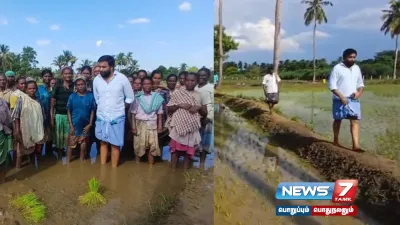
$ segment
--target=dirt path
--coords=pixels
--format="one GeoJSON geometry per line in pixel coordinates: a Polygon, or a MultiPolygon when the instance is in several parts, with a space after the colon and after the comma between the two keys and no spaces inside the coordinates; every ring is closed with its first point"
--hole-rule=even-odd
{"type": "Polygon", "coordinates": [[[400,212],[397,210],[400,206],[400,181],[399,177],[400,171],[395,162],[367,153],[355,153],[346,149],[338,148],[309,130],[308,128],[297,122],[288,120],[278,115],[270,115],[264,104],[258,102],[224,95],[216,94],[217,99],[245,118],[255,122],[260,129],[271,134],[273,139],[283,148],[291,150],[316,168],[321,172],[321,174],[331,181],[341,178],[355,178],[359,180],[359,194],[357,197],[357,204],[370,215],[386,224],[395,224],[400,217],[400,212]]]}

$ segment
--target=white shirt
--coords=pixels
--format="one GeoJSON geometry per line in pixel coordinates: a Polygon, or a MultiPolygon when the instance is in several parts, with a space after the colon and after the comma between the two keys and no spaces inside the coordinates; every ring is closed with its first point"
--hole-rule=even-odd
{"type": "Polygon", "coordinates": [[[96,76],[93,82],[93,92],[97,106],[97,116],[105,120],[109,120],[110,121],[125,115],[125,103],[131,104],[134,100],[134,94],[131,86],[127,77],[120,73],[115,71],[113,76],[108,83],[100,76],[96,76]]]}
{"type": "MultiPolygon", "coordinates": [[[[360,69],[358,65],[354,64],[353,66],[349,68],[345,65],[343,63],[339,63],[333,68],[329,77],[329,88],[332,92],[332,90],[337,90],[345,97],[349,97],[354,93],[356,92],[358,88],[363,87],[364,87],[364,83],[362,78],[362,74],[360,69]]],[[[337,96],[333,94],[333,98],[338,98],[337,96]]]]}
{"type": "Polygon", "coordinates": [[[270,74],[266,74],[263,79],[262,83],[267,89],[267,93],[278,93],[278,84],[281,80],[280,78],[273,73],[272,75],[270,74]]]}
{"type": "Polygon", "coordinates": [[[207,84],[200,88],[197,86],[194,88],[200,93],[201,99],[202,97],[202,102],[205,102],[207,105],[207,112],[208,110],[207,118],[210,118],[208,119],[213,120],[214,116],[214,85],[210,83],[207,83],[207,84]]]}

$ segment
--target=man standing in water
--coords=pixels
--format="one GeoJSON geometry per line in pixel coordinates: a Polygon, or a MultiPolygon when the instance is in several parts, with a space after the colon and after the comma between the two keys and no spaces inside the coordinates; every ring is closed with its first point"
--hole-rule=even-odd
{"type": "Polygon", "coordinates": [[[117,167],[119,162],[120,152],[123,146],[125,125],[126,111],[127,104],[131,104],[134,100],[134,93],[127,77],[119,72],[115,71],[115,59],[109,55],[104,55],[98,59],[100,70],[100,75],[95,78],[93,82],[93,92],[97,106],[97,114],[95,132],[96,137],[101,141],[100,148],[100,152],[101,164],[107,164],[108,143],[111,145],[111,159],[112,167],[117,167]]]}
{"type": "Polygon", "coordinates": [[[279,87],[278,85],[281,80],[278,74],[268,72],[263,78],[263,79],[262,83],[265,96],[265,102],[268,104],[269,108],[270,114],[272,114],[272,110],[275,104],[279,103],[279,87]]]}
{"type": "Polygon", "coordinates": [[[357,54],[356,50],[352,49],[346,49],[343,53],[343,61],[335,66],[332,71],[329,78],[329,88],[333,94],[333,99],[332,110],[334,122],[333,121],[334,144],[340,147],[339,140],[339,133],[342,119],[349,119],[350,121],[352,139],[354,151],[360,151],[359,140],[359,121],[361,118],[361,113],[360,98],[362,95],[364,84],[361,71],[358,65],[354,64],[357,54]]]}

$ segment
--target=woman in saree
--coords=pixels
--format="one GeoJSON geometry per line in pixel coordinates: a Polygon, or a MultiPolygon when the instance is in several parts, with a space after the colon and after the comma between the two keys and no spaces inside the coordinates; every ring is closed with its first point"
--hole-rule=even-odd
{"type": "Polygon", "coordinates": [[[5,182],[6,176],[7,167],[10,162],[10,157],[9,153],[13,150],[12,131],[12,122],[10,112],[10,110],[7,102],[0,98],[0,184],[4,182],[5,182]]]}
{"type": "Polygon", "coordinates": [[[184,169],[189,168],[189,162],[193,157],[195,153],[195,149],[200,143],[201,139],[199,131],[201,127],[200,117],[207,117],[207,103],[203,103],[199,92],[195,90],[198,81],[198,77],[197,73],[188,73],[185,79],[185,88],[181,88],[174,91],[168,104],[167,105],[167,110],[172,114],[171,119],[167,121],[166,125],[170,131],[169,135],[171,139],[170,143],[171,161],[173,171],[176,168],[179,156],[184,155],[184,169]]]}
{"type": "MultiPolygon", "coordinates": [[[[40,157],[43,144],[46,140],[44,140],[45,134],[44,126],[46,122],[45,111],[42,104],[40,103],[40,99],[36,97],[37,85],[35,81],[28,81],[26,84],[26,93],[19,93],[18,99],[15,107],[11,116],[14,124],[14,137],[18,143],[16,162],[16,167],[20,169],[22,162],[22,157],[26,155],[28,156],[32,156],[33,153],[37,153],[36,156],[40,157]]],[[[33,156],[30,160],[34,160],[33,156]]]]}

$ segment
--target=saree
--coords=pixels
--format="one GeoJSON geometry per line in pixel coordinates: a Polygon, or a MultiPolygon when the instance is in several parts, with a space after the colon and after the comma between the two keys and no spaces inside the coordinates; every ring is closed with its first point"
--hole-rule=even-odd
{"type": "Polygon", "coordinates": [[[11,128],[12,126],[12,122],[9,108],[7,103],[2,99],[0,99],[0,166],[7,166],[7,165],[9,161],[9,152],[13,150],[12,132],[11,128]]]}

